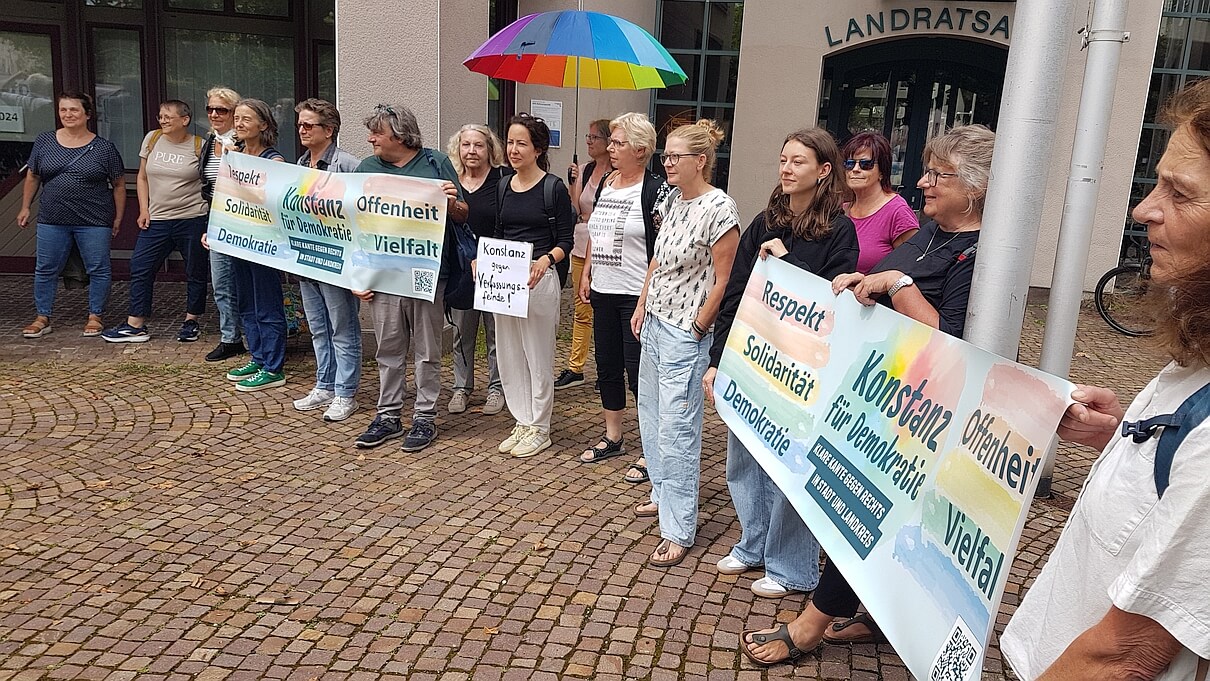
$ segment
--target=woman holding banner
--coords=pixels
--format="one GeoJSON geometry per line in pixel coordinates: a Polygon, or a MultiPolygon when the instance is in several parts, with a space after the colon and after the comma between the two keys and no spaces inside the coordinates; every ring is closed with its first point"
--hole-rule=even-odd
{"type": "MultiPolygon", "coordinates": [[[[857,272],[839,275],[833,281],[833,293],[851,290],[858,301],[865,305],[884,304],[909,317],[957,337],[962,336],[995,138],[989,129],[980,125],[960,126],[927,142],[924,152],[925,171],[916,186],[924,191],[924,213],[932,220],[865,275],[857,272]]],[[[740,645],[745,656],[762,667],[797,660],[824,642],[838,644],[886,642],[879,628],[869,614],[856,615],[861,601],[833,561],[828,560],[808,608],[792,622],[768,630],[743,632],[740,645]]]]}
{"type": "MultiPolygon", "coordinates": [[[[839,149],[829,132],[820,128],[795,131],[785,138],[779,162],[780,176],[765,211],[755,218],[741,239],[718,319],[708,368],[703,381],[706,398],[712,401],[714,379],[736,313],[757,260],[773,256],[828,280],[856,269],[859,251],[858,239],[853,222],[842,211],[844,187],[839,149]]],[[[752,584],[751,589],[757,596],[774,598],[815,589],[819,581],[819,545],[789,501],[734,433],[728,433],[727,482],[742,530],[740,540],[716,565],[721,574],[739,574],[764,566],[766,575],[752,584]]]]}
{"type": "Polygon", "coordinates": [[[1210,211],[1210,81],[1202,80],[1176,94],[1165,106],[1161,118],[1176,128],[1156,169],[1159,183],[1133,211],[1133,219],[1147,225],[1152,254],[1150,301],[1157,325],[1154,339],[1173,359],[1124,411],[1112,390],[1079,385],[1057,431],[1063,440],[1101,449],[1059,540],[1043,570],[1018,607],[1000,640],[1004,657],[1021,679],[1205,679],[1210,668],[1210,601],[1204,583],[1210,567],[1210,424],[1205,419],[1210,406],[1210,211]],[[1143,420],[1185,417],[1159,429],[1143,420]],[[1122,423],[1135,433],[1118,432],[1122,423]]]}
{"type": "Polygon", "coordinates": [[[564,263],[572,250],[575,218],[569,195],[562,180],[549,172],[550,131],[544,120],[520,113],[511,119],[507,139],[507,157],[515,172],[501,187],[495,238],[532,244],[532,259],[528,284],[530,291],[527,317],[521,318],[501,314],[496,316],[500,374],[508,408],[517,422],[513,431],[498,447],[499,452],[522,458],[533,456],[551,446],[550,429],[554,389],[553,363],[560,304],[561,277],[567,276],[564,263]],[[549,191],[545,186],[549,181],[555,184],[549,191]],[[547,206],[548,196],[553,205],[547,206]]]}
{"type": "Polygon", "coordinates": [[[652,485],[650,500],[633,507],[637,517],[658,517],[662,540],[647,561],[656,568],[678,566],[693,545],[697,528],[704,376],[713,342],[712,330],[726,287],[739,238],[739,214],[732,198],[710,184],[718,146],[725,135],[714,121],[703,119],[694,124],[680,126],[668,135],[662,160],[672,192],[661,205],[662,221],[642,291],[630,327],[641,343],[638,402],[640,433],[652,485]]]}
{"type": "MultiPolygon", "coordinates": [[[[226,374],[239,391],[257,391],[284,385],[286,381],[284,371],[286,327],[280,271],[268,266],[237,258],[232,261],[238,307],[251,360],[242,366],[231,370],[226,374]]],[[[242,99],[235,108],[235,129],[240,152],[279,162],[286,160],[274,147],[278,139],[278,127],[269,105],[259,99],[242,99]]]]}
{"type": "MultiPolygon", "coordinates": [[[[219,86],[208,90],[206,112],[211,128],[203,146],[200,167],[203,185],[202,191],[203,199],[209,204],[212,198],[223,154],[235,146],[234,115],[235,107],[241,98],[233,89],[219,86]]],[[[241,338],[232,271],[233,256],[212,251],[208,254],[213,294],[219,320],[220,340],[213,350],[204,357],[207,362],[217,362],[246,353],[246,349],[241,338]]]]}

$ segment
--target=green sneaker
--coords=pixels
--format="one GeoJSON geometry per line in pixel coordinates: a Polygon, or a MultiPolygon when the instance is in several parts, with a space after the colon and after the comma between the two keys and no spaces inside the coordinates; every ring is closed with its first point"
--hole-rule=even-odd
{"type": "Polygon", "coordinates": [[[254,361],[250,361],[243,366],[227,371],[226,378],[231,381],[236,382],[242,381],[255,375],[261,370],[261,365],[254,361]]]}
{"type": "Polygon", "coordinates": [[[284,373],[274,373],[262,370],[258,370],[255,374],[236,383],[236,390],[246,392],[257,391],[285,385],[286,381],[284,373]]]}

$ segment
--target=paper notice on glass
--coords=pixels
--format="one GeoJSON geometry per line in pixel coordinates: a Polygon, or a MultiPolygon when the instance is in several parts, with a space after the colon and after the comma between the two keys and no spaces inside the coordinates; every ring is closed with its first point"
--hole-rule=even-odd
{"type": "Polygon", "coordinates": [[[524,318],[528,316],[529,288],[528,284],[532,259],[532,244],[528,243],[482,237],[478,241],[477,270],[475,284],[474,309],[499,314],[524,318]]]}
{"type": "Polygon", "coordinates": [[[561,137],[563,106],[563,102],[556,100],[547,100],[531,99],[530,112],[532,116],[543,119],[550,131],[551,136],[550,143],[551,148],[559,148],[561,144],[561,137]]]}

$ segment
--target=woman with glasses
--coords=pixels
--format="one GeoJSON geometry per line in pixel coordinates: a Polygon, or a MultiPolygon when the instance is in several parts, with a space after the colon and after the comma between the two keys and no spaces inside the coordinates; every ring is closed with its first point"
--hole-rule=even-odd
{"type": "MultiPolygon", "coordinates": [[[[223,154],[235,148],[234,110],[241,97],[232,89],[220,86],[208,90],[206,111],[211,130],[205,139],[200,166],[203,185],[203,198],[208,203],[212,200],[213,192],[223,154]]],[[[209,255],[210,270],[213,295],[219,318],[220,340],[214,349],[204,358],[213,363],[245,353],[246,349],[241,338],[239,323],[239,315],[235,299],[234,283],[231,272],[232,256],[211,251],[209,255]]]]}
{"type": "MultiPolygon", "coordinates": [[[[927,142],[923,157],[926,169],[916,187],[924,190],[924,212],[931,220],[901,247],[892,251],[866,275],[857,272],[838,275],[831,286],[837,295],[848,288],[863,305],[884,304],[915,320],[957,337],[962,337],[995,139],[990,129],[980,125],[958,127],[927,142]]],[[[742,653],[761,667],[795,661],[823,643],[844,644],[886,642],[873,619],[867,614],[856,615],[861,601],[832,561],[827,562],[811,601],[798,619],[773,629],[743,632],[740,644],[742,653]]]]}
{"type": "MultiPolygon", "coordinates": [[[[589,236],[588,224],[601,180],[613,168],[607,144],[610,132],[610,121],[606,119],[592,121],[585,139],[590,159],[582,168],[573,163],[568,168],[572,183],[570,189],[572,204],[578,215],[571,255],[571,280],[577,286],[584,270],[589,236]]],[[[556,379],[554,384],[556,391],[584,383],[583,369],[588,353],[590,336],[593,332],[593,307],[575,295],[571,345],[567,366],[556,379]]]]}
{"type": "Polygon", "coordinates": [[[522,458],[533,456],[550,447],[551,417],[553,409],[553,364],[560,305],[561,279],[566,273],[565,264],[556,269],[570,255],[574,237],[575,213],[563,181],[549,172],[550,130],[543,120],[521,113],[510,120],[506,145],[508,161],[515,172],[503,185],[494,238],[532,244],[532,261],[530,266],[528,315],[524,318],[502,315],[496,317],[499,366],[507,405],[516,422],[513,432],[498,447],[499,452],[522,458]],[[544,186],[547,181],[555,184],[549,195],[544,186]],[[546,207],[547,195],[553,196],[553,206],[546,207]]]}
{"type": "Polygon", "coordinates": [[[626,113],[609,123],[608,154],[611,164],[616,170],[609,173],[588,203],[595,203],[588,226],[590,232],[586,263],[577,284],[579,303],[590,304],[593,310],[595,357],[605,429],[600,439],[581,454],[580,463],[591,464],[625,453],[622,430],[627,388],[637,399],[640,345],[630,326],[654,248],[657,221],[656,206],[669,190],[665,180],[646,169],[656,145],[656,130],[644,113],[626,113]]]}
{"type": "MultiPolygon", "coordinates": [[[[840,171],[840,152],[831,134],[820,128],[798,130],[785,138],[779,161],[779,181],[764,212],[756,216],[741,238],[718,320],[703,387],[708,400],[712,400],[713,384],[727,338],[756,261],[772,256],[827,279],[852,271],[858,262],[858,238],[852,221],[843,213],[844,179],[840,171]]],[[[819,581],[818,542],[788,500],[735,434],[728,432],[727,482],[741,527],[741,539],[717,565],[720,574],[740,574],[763,566],[766,574],[750,586],[755,595],[770,599],[813,590],[819,581]]]]}
{"type": "Polygon", "coordinates": [[[713,342],[712,329],[721,305],[739,238],[739,218],[735,203],[725,192],[710,185],[718,146],[725,135],[714,121],[703,119],[694,124],[680,126],[668,135],[662,160],[672,191],[660,207],[661,221],[654,252],[631,325],[633,334],[641,340],[638,402],[640,433],[652,486],[650,500],[633,507],[637,517],[658,517],[662,540],[647,561],[653,567],[671,567],[680,563],[693,545],[697,528],[704,376],[713,342]]]}
{"type": "Polygon", "coordinates": [[[861,250],[855,272],[867,273],[893,250],[905,242],[918,231],[919,225],[915,213],[901,196],[892,190],[890,181],[891,167],[891,147],[885,137],[875,132],[864,132],[856,135],[847,142],[843,150],[845,176],[849,190],[854,194],[854,200],[846,206],[846,212],[855,225],[861,250]]]}

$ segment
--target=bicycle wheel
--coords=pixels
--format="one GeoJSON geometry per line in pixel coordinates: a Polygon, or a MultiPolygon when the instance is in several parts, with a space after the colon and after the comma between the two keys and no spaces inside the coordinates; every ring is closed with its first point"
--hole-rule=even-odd
{"type": "Polygon", "coordinates": [[[1149,277],[1142,275],[1142,266],[1136,263],[1119,266],[1106,272],[1097,283],[1094,293],[1095,307],[1100,315],[1110,327],[1123,334],[1136,337],[1150,334],[1153,329],[1153,320],[1145,308],[1143,301],[1149,285],[1149,277]]]}

